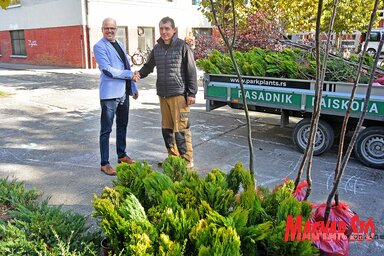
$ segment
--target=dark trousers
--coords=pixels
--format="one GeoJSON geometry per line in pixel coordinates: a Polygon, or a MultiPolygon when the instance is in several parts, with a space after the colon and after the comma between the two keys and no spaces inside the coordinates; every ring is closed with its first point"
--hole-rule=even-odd
{"type": "Polygon", "coordinates": [[[114,117],[116,114],[116,150],[118,158],[126,157],[126,138],[128,121],[129,111],[129,97],[127,96],[125,101],[121,105],[120,99],[109,99],[100,101],[101,107],[101,125],[99,141],[100,146],[101,164],[102,166],[109,163],[109,140],[112,129],[114,117]]]}

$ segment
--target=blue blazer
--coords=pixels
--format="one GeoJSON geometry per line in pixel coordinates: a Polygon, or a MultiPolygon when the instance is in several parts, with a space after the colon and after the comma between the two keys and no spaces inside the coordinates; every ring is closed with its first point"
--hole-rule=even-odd
{"type": "MultiPolygon", "coordinates": [[[[118,53],[109,41],[103,37],[103,38],[96,43],[93,48],[94,54],[95,59],[98,65],[101,72],[100,79],[100,88],[99,93],[100,99],[108,99],[124,97],[123,96],[126,90],[126,80],[131,80],[132,76],[132,72],[130,69],[130,65],[128,56],[126,52],[125,48],[122,43],[117,40],[116,41],[120,46],[126,56],[127,64],[128,69],[124,69],[124,64],[118,53]]],[[[127,82],[131,82],[132,91],[131,95],[137,93],[137,89],[135,84],[132,80],[127,82]]]]}

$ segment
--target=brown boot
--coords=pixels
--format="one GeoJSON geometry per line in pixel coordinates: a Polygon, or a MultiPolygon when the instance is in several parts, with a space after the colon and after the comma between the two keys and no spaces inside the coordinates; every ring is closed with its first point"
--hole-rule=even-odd
{"type": "Polygon", "coordinates": [[[102,168],[100,170],[105,173],[105,174],[110,176],[114,176],[116,175],[116,171],[114,170],[110,164],[108,164],[100,167],[102,168]]]}
{"type": "Polygon", "coordinates": [[[118,163],[120,163],[124,162],[130,164],[135,163],[135,161],[128,156],[124,156],[126,157],[118,158],[118,163]]]}

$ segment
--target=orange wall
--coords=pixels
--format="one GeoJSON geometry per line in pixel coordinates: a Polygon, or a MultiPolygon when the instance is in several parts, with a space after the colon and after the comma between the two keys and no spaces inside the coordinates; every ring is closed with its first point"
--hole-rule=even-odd
{"type": "Polygon", "coordinates": [[[0,51],[2,56],[0,56],[0,62],[10,63],[44,65],[68,67],[85,67],[85,60],[81,57],[84,56],[84,41],[82,26],[68,26],[70,27],[47,28],[24,30],[26,53],[27,57],[11,57],[12,51],[10,33],[9,31],[0,31],[0,51]]]}

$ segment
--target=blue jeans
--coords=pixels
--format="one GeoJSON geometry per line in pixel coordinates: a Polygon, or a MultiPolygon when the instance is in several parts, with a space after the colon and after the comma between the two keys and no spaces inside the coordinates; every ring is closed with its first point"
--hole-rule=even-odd
{"type": "Polygon", "coordinates": [[[128,121],[129,111],[129,98],[128,94],[124,102],[120,102],[120,99],[109,99],[100,101],[101,107],[101,125],[99,141],[100,146],[101,164],[103,166],[109,163],[109,140],[112,129],[114,117],[116,114],[116,149],[118,158],[126,157],[126,138],[128,121]]]}

